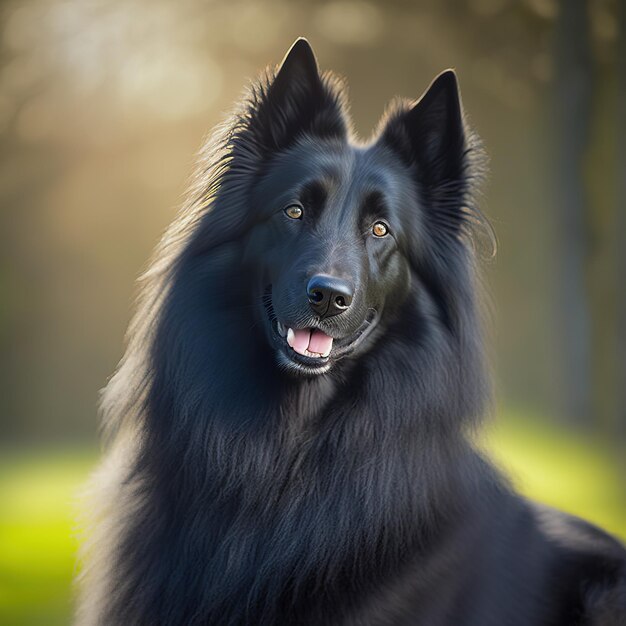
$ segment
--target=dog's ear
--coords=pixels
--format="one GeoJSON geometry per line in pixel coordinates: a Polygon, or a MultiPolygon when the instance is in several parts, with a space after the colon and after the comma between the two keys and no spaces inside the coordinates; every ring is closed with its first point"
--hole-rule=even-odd
{"type": "Polygon", "coordinates": [[[419,100],[412,107],[405,106],[393,113],[383,128],[381,136],[383,141],[398,153],[414,171],[419,183],[420,189],[432,199],[445,186],[455,186],[457,192],[464,181],[466,165],[466,135],[456,75],[453,70],[446,70],[437,77],[419,100]]]}
{"type": "Polygon", "coordinates": [[[308,134],[320,137],[345,137],[347,130],[343,110],[341,91],[330,78],[321,76],[313,50],[306,39],[300,37],[293,44],[283,60],[273,79],[265,86],[251,115],[249,128],[255,135],[258,147],[264,152],[273,152],[287,148],[302,135],[308,134]]]}

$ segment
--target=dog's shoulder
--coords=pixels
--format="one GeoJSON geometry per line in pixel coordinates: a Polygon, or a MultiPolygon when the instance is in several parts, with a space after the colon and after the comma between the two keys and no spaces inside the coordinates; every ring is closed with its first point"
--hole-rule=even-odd
{"type": "Polygon", "coordinates": [[[595,554],[611,559],[621,560],[626,564],[626,548],[619,540],[593,524],[581,518],[536,502],[530,502],[531,511],[541,531],[547,539],[564,549],[583,554],[595,554]]]}
{"type": "Polygon", "coordinates": [[[571,592],[578,596],[581,608],[581,626],[626,626],[626,548],[614,537],[592,524],[580,518],[537,503],[531,503],[531,508],[539,529],[545,538],[555,549],[554,568],[559,579],[567,582],[571,592]]]}
{"type": "Polygon", "coordinates": [[[587,593],[585,597],[585,614],[588,620],[583,624],[586,626],[626,626],[626,577],[622,577],[621,581],[615,584],[602,585],[598,584],[591,588],[587,593]]]}

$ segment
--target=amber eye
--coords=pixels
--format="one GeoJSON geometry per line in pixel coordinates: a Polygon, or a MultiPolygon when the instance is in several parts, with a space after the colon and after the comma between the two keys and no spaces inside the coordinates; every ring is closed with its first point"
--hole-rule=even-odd
{"type": "Polygon", "coordinates": [[[301,219],[303,214],[303,210],[301,206],[297,205],[289,205],[284,211],[289,218],[294,219],[301,219]]]}
{"type": "Polygon", "coordinates": [[[385,237],[388,233],[388,226],[383,222],[379,221],[374,223],[372,229],[372,233],[377,237],[385,237]]]}

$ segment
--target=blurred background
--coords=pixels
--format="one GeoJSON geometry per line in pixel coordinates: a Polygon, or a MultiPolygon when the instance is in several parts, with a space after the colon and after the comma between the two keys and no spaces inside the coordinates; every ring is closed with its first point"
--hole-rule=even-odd
{"type": "Polygon", "coordinates": [[[3,0],[0,9],[0,624],[68,624],[76,542],[72,520],[77,490],[97,460],[98,394],[120,357],[135,292],[134,281],[179,204],[197,151],[208,130],[222,119],[245,85],[265,64],[278,63],[296,36],[308,36],[322,65],[348,77],[355,128],[367,138],[391,96],[418,97],[439,70],[457,68],[465,106],[491,157],[491,175],[482,204],[500,239],[497,257],[485,260],[486,273],[496,310],[494,340],[498,403],[484,443],[525,493],[588,518],[626,539],[626,63],[626,5],[620,0],[329,0],[212,0],[3,0]]]}

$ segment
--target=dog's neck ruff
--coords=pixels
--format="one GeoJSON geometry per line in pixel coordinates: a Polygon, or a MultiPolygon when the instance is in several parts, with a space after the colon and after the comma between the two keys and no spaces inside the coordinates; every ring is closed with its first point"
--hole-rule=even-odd
{"type": "MultiPolygon", "coordinates": [[[[457,437],[444,436],[431,409],[431,420],[422,414],[420,422],[404,402],[408,390],[422,387],[408,364],[389,361],[384,351],[364,361],[341,383],[327,376],[283,386],[279,402],[250,407],[242,396],[236,413],[256,415],[255,420],[236,424],[196,414],[188,424],[193,432],[180,441],[181,431],[168,430],[167,441],[148,438],[138,463],[140,481],[152,484],[153,493],[125,547],[136,560],[141,558],[135,548],[148,526],[159,536],[161,571],[176,571],[179,554],[194,553],[201,575],[183,591],[169,580],[162,583],[171,593],[188,594],[195,609],[207,617],[208,623],[240,624],[259,614],[267,616],[261,623],[282,623],[296,615],[315,615],[318,604],[334,604],[337,611],[349,611],[350,590],[374,588],[408,564],[444,528],[462,516],[470,490],[471,477],[458,475],[456,467],[468,468],[468,461],[452,465],[448,459],[468,457],[469,452],[457,437]],[[388,381],[388,394],[378,394],[380,377],[388,381]],[[233,551],[246,557],[233,559],[233,551]]],[[[240,379],[252,381],[253,371],[240,379]]],[[[161,605],[166,598],[152,598],[161,605]]]]}

